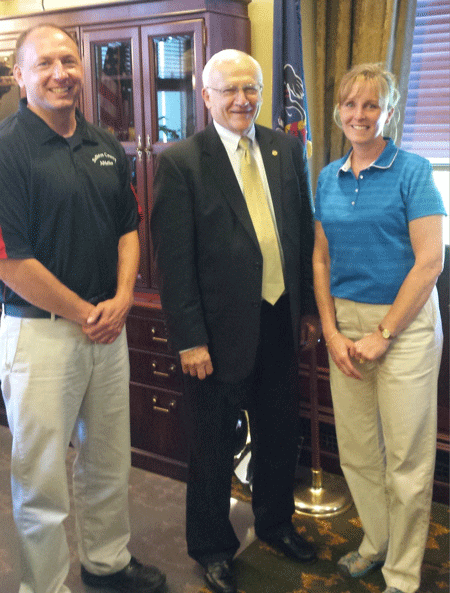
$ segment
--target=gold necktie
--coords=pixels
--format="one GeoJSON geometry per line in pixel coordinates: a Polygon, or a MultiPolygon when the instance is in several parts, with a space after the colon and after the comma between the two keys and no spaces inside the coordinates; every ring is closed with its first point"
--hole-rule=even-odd
{"type": "Polygon", "coordinates": [[[285,288],[283,274],[280,251],[273,220],[256,161],[250,150],[250,140],[246,137],[242,137],[239,142],[239,146],[242,150],[241,163],[241,172],[245,199],[258,240],[263,258],[263,271],[262,298],[274,305],[283,293],[285,288]]]}

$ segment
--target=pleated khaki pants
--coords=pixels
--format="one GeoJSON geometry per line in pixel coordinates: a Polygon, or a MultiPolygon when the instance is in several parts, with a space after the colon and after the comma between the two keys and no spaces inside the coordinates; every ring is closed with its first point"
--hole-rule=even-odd
{"type": "Polygon", "coordinates": [[[63,523],[69,512],[69,493],[65,460],[70,440],[76,449],[73,479],[77,536],[81,563],[90,571],[97,574],[106,574],[120,570],[131,560],[127,547],[129,537],[128,500],[128,483],[130,462],[129,409],[129,365],[125,329],[112,345],[93,344],[82,332],[80,326],[63,319],[23,319],[3,315],[0,332],[1,383],[10,428],[13,435],[11,469],[13,512],[19,536],[22,576],[20,593],[66,593],[70,590],[64,584],[69,568],[69,553],[63,523]]]}
{"type": "MultiPolygon", "coordinates": [[[[330,378],[341,466],[353,497],[365,534],[358,552],[367,559],[385,559],[383,571],[387,586],[395,587],[405,593],[414,593],[419,589],[421,565],[428,535],[436,449],[437,411],[437,385],[443,342],[437,292],[436,288],[416,318],[392,343],[384,356],[373,363],[356,364],[363,377],[362,381],[346,377],[330,359],[330,378]]],[[[354,341],[374,331],[389,309],[389,305],[372,305],[334,298],[339,331],[354,341]]]]}

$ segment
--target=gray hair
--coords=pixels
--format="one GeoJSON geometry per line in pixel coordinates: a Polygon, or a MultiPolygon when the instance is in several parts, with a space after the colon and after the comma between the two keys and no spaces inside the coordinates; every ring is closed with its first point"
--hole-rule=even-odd
{"type": "Polygon", "coordinates": [[[221,64],[224,63],[230,63],[237,62],[244,58],[248,59],[254,65],[261,83],[263,79],[261,66],[252,56],[242,51],[234,49],[224,49],[213,55],[206,64],[203,70],[202,77],[203,88],[207,88],[210,78],[211,72],[221,64]]]}

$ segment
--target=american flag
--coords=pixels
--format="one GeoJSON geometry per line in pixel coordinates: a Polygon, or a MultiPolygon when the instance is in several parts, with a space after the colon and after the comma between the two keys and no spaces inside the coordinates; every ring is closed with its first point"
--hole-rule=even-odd
{"type": "Polygon", "coordinates": [[[126,64],[124,58],[122,45],[109,46],[106,52],[102,68],[102,71],[98,89],[99,93],[99,101],[100,121],[101,125],[115,131],[123,130],[128,128],[128,111],[127,96],[124,97],[124,89],[120,77],[126,70],[126,64]]]}

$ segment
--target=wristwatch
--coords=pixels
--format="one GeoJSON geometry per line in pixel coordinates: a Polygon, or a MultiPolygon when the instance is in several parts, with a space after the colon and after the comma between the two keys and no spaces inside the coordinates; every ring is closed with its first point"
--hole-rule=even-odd
{"type": "Polygon", "coordinates": [[[383,327],[380,322],[378,327],[379,331],[380,331],[383,338],[389,340],[395,339],[394,338],[394,337],[388,329],[383,327]]]}

